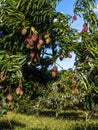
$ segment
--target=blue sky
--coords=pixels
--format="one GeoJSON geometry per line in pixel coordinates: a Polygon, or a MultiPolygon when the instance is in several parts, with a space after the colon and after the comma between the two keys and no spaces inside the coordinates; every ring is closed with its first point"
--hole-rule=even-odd
{"type": "MultiPolygon", "coordinates": [[[[68,14],[72,16],[74,15],[73,11],[74,7],[74,4],[76,0],[62,0],[57,6],[56,10],[65,14],[68,14]]],[[[77,19],[72,25],[72,27],[78,29],[78,31],[82,31],[81,30],[83,26],[83,19],[79,17],[77,17],[77,19]]]]}
{"type": "Polygon", "coordinates": [[[76,0],[62,0],[58,5],[56,9],[58,11],[62,12],[66,14],[71,14],[72,16],[73,12],[73,7],[76,0]]]}
{"type": "MultiPolygon", "coordinates": [[[[62,0],[57,6],[56,10],[59,12],[61,12],[65,14],[68,14],[72,16],[75,14],[73,12],[74,4],[76,0],[62,0]]],[[[58,69],[61,70],[62,68],[65,69],[74,68],[75,55],[76,54],[72,53],[72,58],[71,59],[67,58],[66,58],[62,61],[61,62],[58,58],[57,63],[59,64],[58,69]],[[62,67],[59,67],[60,66],[62,67]]],[[[77,16],[77,20],[72,24],[72,27],[78,29],[78,31],[81,31],[83,26],[84,21],[83,20],[82,18],[78,17],[77,16]]],[[[95,11],[97,15],[98,13],[98,4],[97,7],[94,11],[95,11]]],[[[98,3],[98,0],[96,0],[96,3],[98,3]]]]}

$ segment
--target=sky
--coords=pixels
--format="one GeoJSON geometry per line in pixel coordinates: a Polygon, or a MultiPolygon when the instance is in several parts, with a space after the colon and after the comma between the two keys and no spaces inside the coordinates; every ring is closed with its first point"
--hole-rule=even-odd
{"type": "MultiPolygon", "coordinates": [[[[68,14],[72,16],[75,14],[73,12],[74,4],[76,0],[63,0],[57,5],[56,10],[56,11],[61,12],[65,14],[68,14]]],[[[75,54],[74,53],[70,53],[72,54],[72,58],[66,58],[62,61],[59,60],[59,58],[57,59],[58,69],[59,70],[65,69],[66,70],[70,68],[74,69],[75,65],[74,67],[75,58],[75,54]]],[[[83,19],[78,16],[76,21],[73,23],[71,27],[76,28],[80,33],[83,27],[83,23],[84,23],[83,19]]],[[[97,5],[97,8],[95,9],[94,10],[97,15],[98,13],[98,3],[97,5]]],[[[96,2],[97,4],[98,2],[98,0],[96,0],[96,2]]]]}
{"type": "MultiPolygon", "coordinates": [[[[76,0],[62,0],[62,2],[60,2],[57,6],[56,11],[61,12],[65,14],[68,14],[72,16],[75,14],[73,12],[74,4],[76,0]]],[[[58,66],[58,70],[66,69],[66,70],[70,68],[74,68],[75,56],[75,54],[74,53],[70,53],[72,54],[72,58],[66,58],[62,61],[59,60],[59,57],[57,61],[58,66]]],[[[73,23],[72,27],[75,27],[80,30],[81,29],[81,25],[82,25],[80,20],[77,21],[77,20],[73,23]]]]}

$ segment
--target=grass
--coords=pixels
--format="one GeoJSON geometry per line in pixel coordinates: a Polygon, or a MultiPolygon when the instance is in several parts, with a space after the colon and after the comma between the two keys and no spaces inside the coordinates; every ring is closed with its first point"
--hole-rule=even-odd
{"type": "Polygon", "coordinates": [[[0,130],[84,130],[85,127],[86,129],[87,130],[97,130],[98,128],[98,119],[97,115],[95,116],[94,117],[94,118],[87,122],[85,120],[85,116],[83,112],[79,111],[75,112],[77,111],[66,111],[66,113],[61,113],[59,117],[58,119],[57,117],[57,119],[53,116],[50,117],[46,115],[46,116],[41,114],[41,116],[33,116],[29,115],[21,114],[14,112],[8,112],[4,117],[0,119],[0,130]]]}

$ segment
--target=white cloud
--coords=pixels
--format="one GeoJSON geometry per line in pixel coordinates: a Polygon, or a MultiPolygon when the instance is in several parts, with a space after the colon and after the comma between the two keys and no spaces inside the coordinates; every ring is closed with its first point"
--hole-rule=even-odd
{"type": "Polygon", "coordinates": [[[95,9],[94,7],[94,12],[97,13],[98,13],[98,3],[95,9]]]}

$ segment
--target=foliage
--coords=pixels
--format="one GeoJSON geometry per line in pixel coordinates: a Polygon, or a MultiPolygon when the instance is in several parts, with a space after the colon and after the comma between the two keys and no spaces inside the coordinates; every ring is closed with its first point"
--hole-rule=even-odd
{"type": "Polygon", "coordinates": [[[11,109],[17,108],[20,112],[23,108],[23,112],[29,112],[25,107],[29,100],[31,112],[45,107],[53,109],[57,112],[63,109],[67,106],[75,106],[78,104],[89,104],[90,110],[94,101],[95,102],[95,98],[98,93],[98,64],[98,48],[97,39],[98,35],[97,28],[98,22],[97,17],[92,9],[95,8],[96,4],[94,0],[77,0],[74,6],[74,16],[79,16],[83,18],[84,21],[87,25],[85,33],[84,31],[79,32],[75,29],[71,28],[71,23],[76,21],[72,16],[64,14],[60,12],[56,12],[56,6],[61,0],[26,0],[1,0],[0,5],[0,68],[0,85],[1,97],[4,97],[5,102],[7,102],[11,109]],[[58,72],[56,61],[59,58],[61,62],[65,58],[71,58],[70,52],[73,51],[76,55],[75,63],[74,65],[75,69],[71,70],[58,72]],[[53,67],[50,71],[49,67],[53,67]],[[34,109],[31,108],[32,104],[34,109]]]}
{"type": "Polygon", "coordinates": [[[97,32],[96,32],[92,34],[87,34],[83,37],[82,37],[83,39],[81,43],[79,43],[81,47],[76,50],[77,57],[76,58],[77,62],[77,66],[75,70],[76,75],[78,83],[81,88],[81,90],[85,95],[86,96],[90,96],[90,100],[87,100],[88,103],[89,101],[91,105],[91,100],[92,100],[94,96],[98,94],[98,88],[97,90],[98,86],[97,74],[98,66],[97,68],[98,55],[98,51],[97,36],[97,32]],[[81,55],[82,53],[82,57],[81,55]]]}
{"type": "Polygon", "coordinates": [[[89,25],[89,29],[92,33],[93,32],[95,31],[97,27],[97,21],[98,23],[97,18],[97,17],[93,9],[97,7],[96,6],[95,0],[92,0],[88,1],[90,0],[85,1],[85,0],[84,1],[78,0],[76,0],[74,12],[75,14],[80,16],[83,17],[84,21],[84,22],[88,22],[90,26],[89,25]]]}

